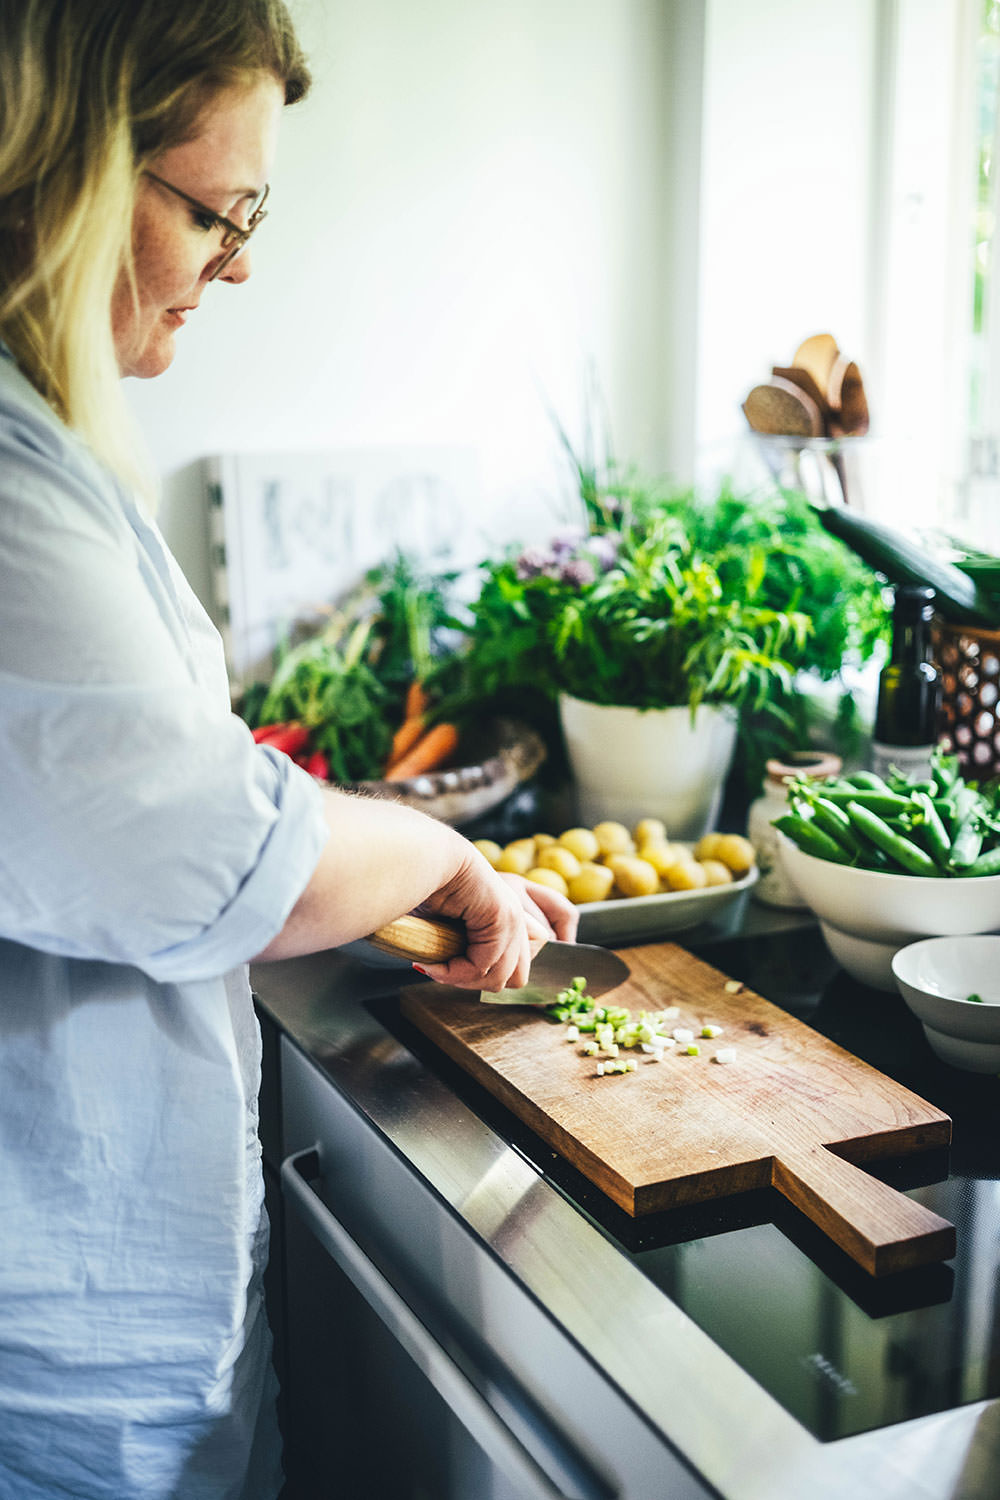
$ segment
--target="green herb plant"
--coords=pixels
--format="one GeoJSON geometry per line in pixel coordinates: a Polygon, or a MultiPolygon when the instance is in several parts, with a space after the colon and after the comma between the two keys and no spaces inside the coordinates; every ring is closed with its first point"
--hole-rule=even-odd
{"type": "Polygon", "coordinates": [[[268,684],[253,684],[244,701],[241,712],[252,726],[296,720],[310,729],[310,746],[327,756],[332,781],[343,783],[380,779],[410,681],[430,675],[436,649],[436,634],[450,617],[447,601],[450,576],[426,578],[403,555],[397,555],[382,567],[371,570],[321,630],[296,644],[285,643],[279,648],[274,675],[268,684]]]}

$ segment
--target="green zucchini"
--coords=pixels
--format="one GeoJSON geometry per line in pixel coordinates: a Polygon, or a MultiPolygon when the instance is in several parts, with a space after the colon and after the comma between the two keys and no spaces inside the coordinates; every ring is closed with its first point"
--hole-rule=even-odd
{"type": "Polygon", "coordinates": [[[817,511],[823,527],[842,541],[873,569],[884,574],[891,583],[924,585],[933,588],[936,594],[935,607],[942,617],[956,624],[978,625],[993,629],[1000,626],[1000,612],[988,593],[960,568],[930,553],[893,528],[858,513],[846,506],[835,505],[817,511]]]}
{"type": "Polygon", "coordinates": [[[989,596],[1000,616],[1000,558],[992,557],[958,557],[954,563],[959,569],[973,579],[980,591],[989,596]]]}

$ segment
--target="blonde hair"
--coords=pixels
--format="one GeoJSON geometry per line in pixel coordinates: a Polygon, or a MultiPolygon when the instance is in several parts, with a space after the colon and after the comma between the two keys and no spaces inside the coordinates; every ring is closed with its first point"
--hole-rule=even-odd
{"type": "Polygon", "coordinates": [[[143,168],[161,152],[190,138],[202,108],[216,91],[268,71],[283,85],[286,103],[294,103],[308,92],[310,75],[283,0],[2,0],[0,7],[0,334],[25,374],[62,419],[111,467],[132,483],[136,475],[136,451],[112,338],[111,298],[120,274],[132,275],[131,230],[137,185],[143,168]]]}

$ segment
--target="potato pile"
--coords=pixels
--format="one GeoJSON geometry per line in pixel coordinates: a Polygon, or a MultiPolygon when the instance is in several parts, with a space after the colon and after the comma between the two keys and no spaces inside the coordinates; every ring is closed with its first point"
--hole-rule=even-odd
{"type": "Polygon", "coordinates": [[[695,890],[729,883],[748,873],[756,859],[750,841],[736,834],[707,833],[693,846],[669,841],[663,821],[648,817],[639,821],[631,831],[621,822],[603,821],[591,828],[574,827],[557,836],[546,833],[516,839],[503,846],[491,840],[479,839],[474,844],[497,870],[516,873],[556,889],[577,905],[614,899],[695,890]]]}

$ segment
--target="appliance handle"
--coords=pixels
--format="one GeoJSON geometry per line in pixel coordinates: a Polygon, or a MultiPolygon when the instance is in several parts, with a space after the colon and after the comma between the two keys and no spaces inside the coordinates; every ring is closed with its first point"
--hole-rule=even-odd
{"type": "MultiPolygon", "coordinates": [[[[524,1491],[525,1500],[571,1500],[563,1489],[556,1486],[494,1409],[358,1244],[346,1228],[308,1184],[322,1174],[319,1145],[290,1154],[281,1165],[282,1186],[307,1226],[431,1383],[448,1407],[492,1460],[524,1491]]],[[[558,1434],[549,1429],[544,1438],[556,1461],[574,1475],[574,1500],[614,1500],[614,1493],[586,1468],[558,1434]]]]}

